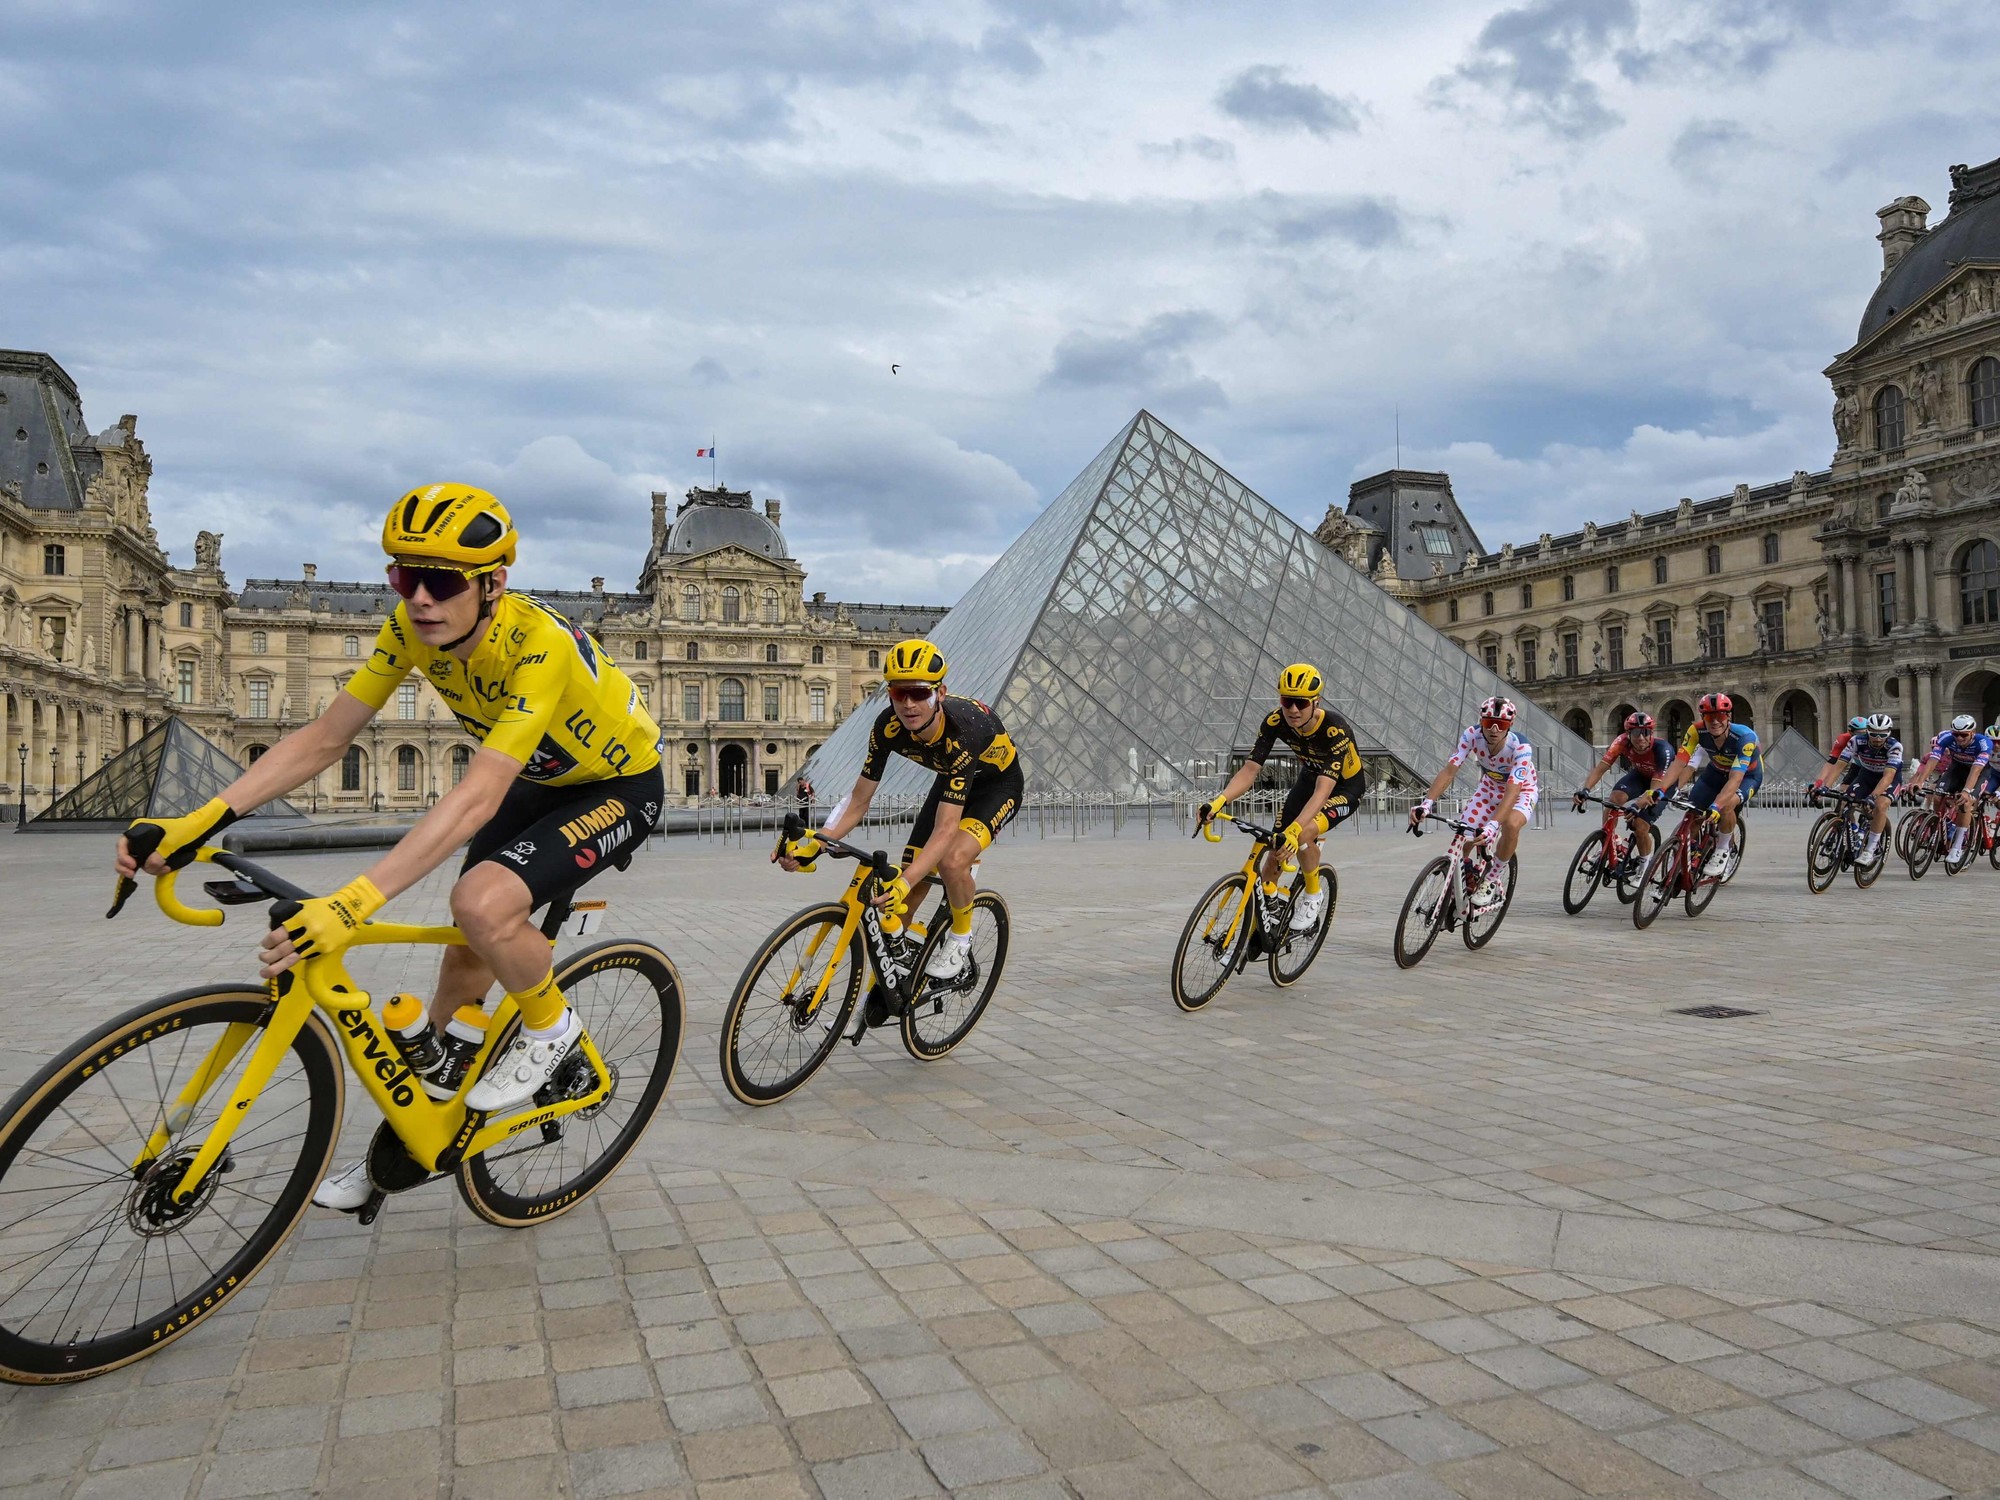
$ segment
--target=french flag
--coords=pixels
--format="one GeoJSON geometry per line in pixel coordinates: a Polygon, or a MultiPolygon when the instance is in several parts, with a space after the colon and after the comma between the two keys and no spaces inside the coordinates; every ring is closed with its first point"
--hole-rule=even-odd
{"type": "Polygon", "coordinates": [[[697,458],[708,457],[712,458],[716,456],[716,449],[713,447],[705,447],[703,448],[698,448],[695,455],[697,458]]]}

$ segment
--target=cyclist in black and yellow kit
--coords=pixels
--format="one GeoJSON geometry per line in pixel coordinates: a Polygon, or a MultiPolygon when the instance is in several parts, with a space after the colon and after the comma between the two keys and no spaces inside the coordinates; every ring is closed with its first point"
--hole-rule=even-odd
{"type": "MultiPolygon", "coordinates": [[[[523,1029],[507,1052],[492,1060],[465,1099],[471,1110],[503,1115],[529,1104],[584,1033],[553,980],[551,945],[529,918],[533,910],[611,864],[620,848],[650,831],[664,801],[658,732],[632,684],[587,635],[548,607],[504,587],[519,539],[505,508],[483,489],[446,483],[411,492],[393,505],[382,529],[390,584],[402,598],[379,633],[372,655],[316,720],[282,739],[219,796],[187,816],[136,821],[121,839],[116,862],[120,876],[183,867],[204,842],[246,812],[293,790],[336,762],[409,674],[420,672],[481,744],[460,780],[370,869],[333,894],[306,901],[295,918],[266,934],[260,955],[268,979],[304,958],[337,952],[376,911],[468,845],[449,903],[467,946],[445,948],[432,1015],[440,1026],[461,1006],[480,1007],[497,980],[518,1006],[523,1029]]],[[[315,1201],[347,1211],[360,1207],[371,1191],[363,1162],[323,1182],[315,1201]]]]}
{"type": "Polygon", "coordinates": [[[1356,810],[1368,784],[1350,722],[1320,702],[1324,679],[1313,665],[1299,662],[1284,669],[1279,678],[1280,707],[1265,718],[1249,757],[1218,795],[1199,811],[1203,824],[1252,786],[1280,738],[1293,749],[1301,768],[1280,815],[1280,844],[1265,856],[1262,888],[1267,901],[1277,900],[1284,856],[1296,852],[1305,890],[1288,924],[1293,931],[1310,931],[1318,921],[1325,902],[1320,873],[1320,839],[1356,810]]]}
{"type": "Polygon", "coordinates": [[[890,931],[900,930],[893,913],[922,898],[922,887],[934,872],[942,878],[951,913],[951,934],[936,946],[925,970],[930,977],[946,981],[959,975],[969,955],[976,884],[972,867],[1019,808],[1025,779],[1016,748],[995,712],[979,700],[945,693],[946,659],[928,640],[912,639],[898,643],[887,656],[884,673],[890,702],[873,724],[864,763],[849,796],[833,810],[822,830],[811,831],[771,857],[787,870],[810,869],[824,838],[840,838],[864,821],[891,754],[899,754],[938,774],[912,828],[899,872],[878,901],[891,909],[890,931]]]}

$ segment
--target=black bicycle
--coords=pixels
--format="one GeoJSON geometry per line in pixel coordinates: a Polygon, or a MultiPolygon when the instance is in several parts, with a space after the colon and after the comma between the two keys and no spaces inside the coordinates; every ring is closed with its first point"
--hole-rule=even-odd
{"type": "Polygon", "coordinates": [[[1807,878],[1809,889],[1816,894],[1827,891],[1843,870],[1851,870],[1857,887],[1867,888],[1881,875],[1890,847],[1886,837],[1877,844],[1873,858],[1867,858],[1869,831],[1865,821],[1874,799],[1868,794],[1841,787],[1832,792],[1837,805],[1821,814],[1811,828],[1807,842],[1807,878]]]}

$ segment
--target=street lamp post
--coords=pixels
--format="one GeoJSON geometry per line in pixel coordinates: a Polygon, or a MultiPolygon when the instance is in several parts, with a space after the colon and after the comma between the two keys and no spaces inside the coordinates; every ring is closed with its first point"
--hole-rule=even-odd
{"type": "Polygon", "coordinates": [[[50,749],[51,780],[49,793],[51,807],[55,802],[59,786],[60,752],[58,747],[52,745],[50,749]]]}
{"type": "Polygon", "coordinates": [[[19,802],[17,828],[24,827],[27,816],[27,804],[26,771],[30,748],[24,740],[18,747],[20,769],[19,802]]]}
{"type": "Polygon", "coordinates": [[[86,761],[86,753],[81,744],[76,753],[77,771],[76,784],[80,785],[84,778],[86,761]]]}

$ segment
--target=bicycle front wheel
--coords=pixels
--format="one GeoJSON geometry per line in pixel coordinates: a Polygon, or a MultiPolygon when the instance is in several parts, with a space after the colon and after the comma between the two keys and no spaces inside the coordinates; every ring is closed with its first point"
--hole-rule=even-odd
{"type": "MultiPolygon", "coordinates": [[[[633,1149],[651,1122],[677,1064],[685,1027],[685,1000],[680,978],[668,954],[643,941],[612,939],[577,952],[556,969],[556,983],[587,1030],[611,1075],[612,1093],[600,1103],[520,1135],[461,1164],[455,1176],[461,1197],[482,1219],[506,1227],[521,1227],[565,1214],[597,1189],[633,1149]]],[[[549,1085],[551,1100],[588,1094],[596,1085],[595,1075],[581,1051],[575,1051],[549,1085]]]]}
{"type": "Polygon", "coordinates": [[[1496,867],[1491,877],[1502,885],[1503,890],[1501,902],[1482,910],[1469,907],[1462,929],[1462,936],[1467,948],[1475,951],[1488,943],[1497,932],[1511,906],[1517,888],[1518,862],[1517,857],[1510,857],[1505,864],[1496,867]]]}
{"type": "Polygon", "coordinates": [[[1866,840],[1871,835],[1858,829],[1849,838],[1861,840],[1853,860],[1853,875],[1856,885],[1861,888],[1867,888],[1877,880],[1885,867],[1889,853],[1889,844],[1886,836],[1877,846],[1873,858],[1866,856],[1866,840]]]}
{"type": "Polygon", "coordinates": [[[859,931],[839,944],[848,909],[837,902],[804,909],[785,921],[754,953],[738,981],[722,1022],[721,1068],[726,1086],[739,1102],[760,1107],[781,1100],[806,1083],[838,1043],[860,995],[866,965],[859,931]]]}
{"type": "Polygon", "coordinates": [[[1563,889],[1563,906],[1570,915],[1581,914],[1603,882],[1606,839],[1603,829],[1598,829],[1588,835],[1579,846],[1570,864],[1563,889]]]}
{"type": "Polygon", "coordinates": [[[1198,1010],[1215,998],[1234,971],[1243,945],[1247,941],[1253,914],[1246,905],[1247,881],[1241,872],[1220,878],[1204,894],[1185,925],[1176,949],[1171,976],[1172,995],[1177,1006],[1188,1013],[1198,1010]]]}
{"type": "MultiPolygon", "coordinates": [[[[1332,925],[1338,901],[1338,877],[1331,865],[1322,863],[1320,870],[1322,890],[1326,900],[1317,922],[1309,930],[1297,931],[1287,928],[1275,935],[1268,958],[1268,970],[1272,983],[1281,988],[1295,984],[1311,965],[1324,943],[1332,925]]],[[[1293,879],[1287,911],[1296,911],[1298,902],[1304,897],[1304,878],[1302,874],[1293,879]]]]}
{"type": "Polygon", "coordinates": [[[1672,838],[1659,841],[1639,881],[1639,894],[1632,908],[1635,927],[1641,931],[1649,927],[1677,892],[1680,883],[1681,853],[1681,840],[1678,833],[1672,838]]]}
{"type": "Polygon", "coordinates": [[[1747,809],[1740,809],[1732,847],[1725,870],[1717,884],[1724,885],[1730,883],[1741,869],[1747,850],[1749,827],[1746,814],[1747,809]]]}
{"type": "Polygon", "coordinates": [[[0,1116],[0,1380],[28,1384],[70,1382],[118,1368],[171,1342],[212,1314],[256,1274],[294,1228],[330,1163],[341,1120],[344,1078],[333,1039],[319,1014],[309,1015],[217,1164],[184,1202],[173,1193],[242,1077],[275,1010],[261,986],[191,989],[135,1008],[70,1047],[18,1091],[0,1116]]]}
{"type": "Polygon", "coordinates": [[[1814,895],[1825,892],[1838,876],[1847,847],[1847,831],[1844,817],[1840,813],[1828,812],[1822,814],[1809,831],[1807,845],[1807,878],[1809,889],[1814,895]]]}
{"type": "Polygon", "coordinates": [[[1936,857],[1940,822],[1936,814],[1925,808],[1914,819],[1906,820],[1906,826],[1912,825],[1905,854],[1906,865],[1911,879],[1920,880],[1936,857]]]}
{"type": "Polygon", "coordinates": [[[1423,868],[1413,882],[1403,904],[1393,939],[1394,956],[1399,967],[1407,969],[1415,967],[1429,951],[1449,916],[1452,893],[1451,860],[1440,855],[1423,868]]]}
{"type": "Polygon", "coordinates": [[[946,1055],[968,1036],[989,1004],[1004,967],[1010,939],[1010,916],[1004,900],[996,892],[981,890],[974,898],[971,943],[966,967],[953,980],[941,981],[925,976],[925,967],[949,928],[949,921],[942,916],[933,922],[917,959],[913,984],[919,986],[914,998],[901,1015],[901,1037],[908,1053],[919,1060],[935,1060],[946,1055]]]}

